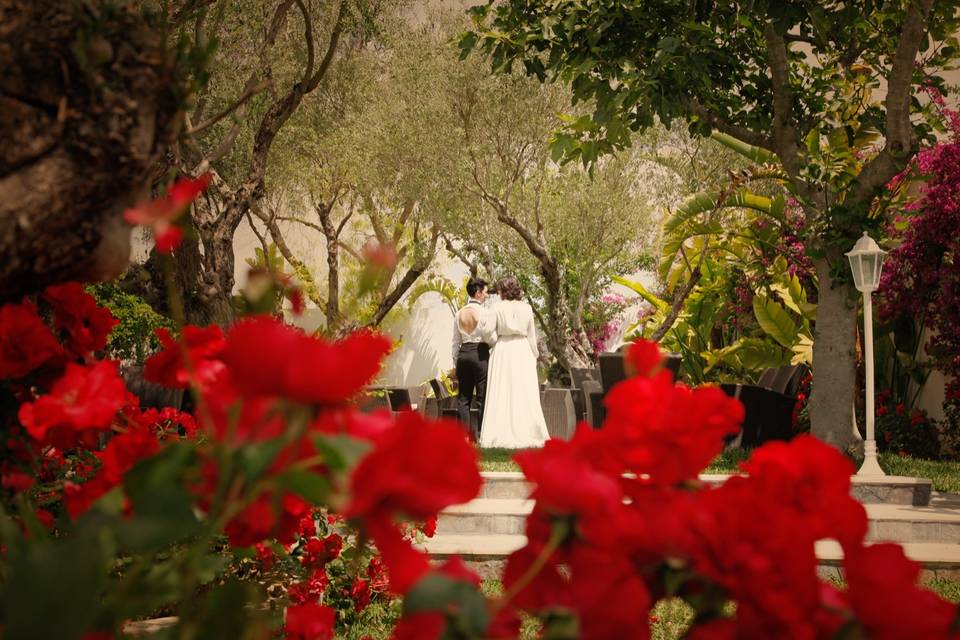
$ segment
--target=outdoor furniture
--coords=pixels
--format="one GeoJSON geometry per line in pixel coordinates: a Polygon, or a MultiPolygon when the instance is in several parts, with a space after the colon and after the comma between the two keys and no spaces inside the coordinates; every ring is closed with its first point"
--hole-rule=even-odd
{"type": "Polygon", "coordinates": [[[542,408],[549,435],[553,438],[568,440],[572,438],[576,424],[576,413],[570,388],[546,388],[542,395],[542,408]]]}
{"type": "MultiPolygon", "coordinates": [[[[605,418],[605,408],[602,401],[612,388],[627,378],[625,366],[625,349],[622,348],[616,352],[607,352],[600,354],[599,363],[600,382],[599,389],[593,386],[587,394],[588,421],[594,428],[598,428],[602,425],[605,418]]],[[[671,352],[665,355],[664,368],[671,373],[672,378],[675,382],[678,376],[681,362],[681,354],[671,352]]]]}
{"type": "Polygon", "coordinates": [[[598,382],[599,378],[599,369],[593,368],[579,368],[575,367],[570,369],[571,375],[571,393],[578,421],[587,419],[587,408],[589,404],[589,397],[585,390],[584,383],[588,381],[598,382]]]}
{"type": "Polygon", "coordinates": [[[375,411],[384,409],[389,410],[390,406],[386,390],[382,387],[367,387],[359,399],[357,403],[361,411],[367,413],[371,413],[375,411]]]}
{"type": "MultiPolygon", "coordinates": [[[[438,417],[449,418],[459,420],[459,415],[457,407],[457,396],[451,395],[447,390],[443,382],[437,379],[432,379],[430,384],[438,403],[438,417]]],[[[471,406],[470,413],[470,425],[466,425],[468,428],[472,437],[476,437],[480,431],[480,426],[479,413],[476,406],[471,406]]]]}
{"type": "Polygon", "coordinates": [[[400,387],[387,387],[386,392],[389,407],[392,412],[409,411],[414,409],[409,389],[400,387]]]}
{"type": "Polygon", "coordinates": [[[728,395],[739,400],[744,405],[745,415],[741,432],[737,437],[732,439],[732,445],[747,449],[756,447],[773,440],[790,440],[793,436],[792,417],[800,385],[808,370],[805,365],[789,365],[765,370],[756,384],[721,384],[721,389],[728,395]]]}

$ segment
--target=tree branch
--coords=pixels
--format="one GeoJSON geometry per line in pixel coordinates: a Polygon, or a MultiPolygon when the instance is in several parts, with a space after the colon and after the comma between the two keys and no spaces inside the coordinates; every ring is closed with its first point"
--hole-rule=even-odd
{"type": "Polygon", "coordinates": [[[772,128],[774,149],[790,178],[796,178],[800,169],[798,154],[799,150],[799,138],[792,121],[793,111],[793,93],[790,87],[789,66],[785,41],[776,31],[771,21],[765,25],[765,33],[768,64],[771,70],[773,101],[773,115],[772,128]]]}
{"type": "Polygon", "coordinates": [[[854,182],[852,202],[865,204],[872,200],[874,193],[900,171],[915,152],[918,144],[910,120],[910,107],[912,81],[916,57],[926,32],[926,22],[933,4],[933,0],[916,0],[909,3],[897,48],[893,58],[885,102],[886,114],[885,144],[880,153],[866,164],[854,182]]]}
{"type": "Polygon", "coordinates": [[[702,105],[692,98],[688,107],[690,112],[709,124],[713,128],[721,132],[734,137],[748,144],[773,151],[773,141],[770,137],[734,124],[725,119],[702,105]]]}

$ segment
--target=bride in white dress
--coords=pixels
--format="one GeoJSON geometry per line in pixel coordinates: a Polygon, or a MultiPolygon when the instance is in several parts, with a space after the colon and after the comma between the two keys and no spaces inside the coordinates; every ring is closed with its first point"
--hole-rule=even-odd
{"type": "Polygon", "coordinates": [[[540,391],[536,365],[538,350],[533,311],[529,304],[521,300],[522,292],[516,278],[508,277],[499,286],[501,301],[490,310],[485,329],[488,343],[493,345],[488,367],[485,407],[480,438],[480,446],[486,448],[498,447],[515,449],[541,447],[549,437],[540,402],[540,391]]]}

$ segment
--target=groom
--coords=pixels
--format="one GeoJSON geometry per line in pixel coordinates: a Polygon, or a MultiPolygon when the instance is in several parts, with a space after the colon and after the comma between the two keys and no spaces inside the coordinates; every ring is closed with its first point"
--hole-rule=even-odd
{"type": "Polygon", "coordinates": [[[456,313],[454,320],[453,345],[453,356],[459,388],[458,401],[458,417],[467,428],[473,440],[477,438],[470,421],[470,408],[475,393],[478,401],[478,424],[482,424],[487,377],[487,369],[490,349],[483,339],[482,335],[483,315],[489,312],[482,306],[487,296],[487,283],[481,279],[471,278],[466,287],[469,298],[468,303],[456,313]]]}

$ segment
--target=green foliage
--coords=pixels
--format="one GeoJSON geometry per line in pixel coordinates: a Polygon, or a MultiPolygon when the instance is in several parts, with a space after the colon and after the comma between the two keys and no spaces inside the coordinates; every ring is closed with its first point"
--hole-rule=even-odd
{"type": "Polygon", "coordinates": [[[147,303],[137,296],[124,291],[114,283],[100,283],[91,285],[87,288],[100,305],[107,307],[119,322],[108,337],[107,351],[110,358],[141,363],[160,346],[159,341],[155,335],[155,330],[162,327],[174,331],[174,324],[172,320],[154,311],[147,303]]]}
{"type": "Polygon", "coordinates": [[[410,290],[407,297],[407,305],[411,309],[422,296],[431,293],[436,293],[441,297],[453,314],[454,314],[467,303],[468,297],[465,285],[460,287],[445,277],[436,275],[421,282],[410,290]]]}

